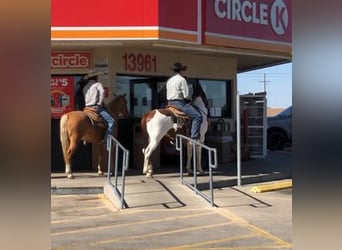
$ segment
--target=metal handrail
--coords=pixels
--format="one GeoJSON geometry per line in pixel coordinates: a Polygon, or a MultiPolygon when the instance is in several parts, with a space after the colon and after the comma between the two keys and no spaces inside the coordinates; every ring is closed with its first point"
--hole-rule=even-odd
{"type": "Polygon", "coordinates": [[[177,133],[176,138],[176,150],[180,151],[180,179],[181,183],[187,186],[193,190],[209,202],[210,202],[212,207],[214,206],[214,202],[213,181],[213,177],[212,168],[216,169],[217,167],[217,153],[216,148],[209,147],[204,144],[183,135],[177,133]],[[210,197],[209,197],[198,189],[197,186],[197,180],[196,157],[196,149],[195,145],[199,146],[202,148],[206,149],[208,152],[209,169],[210,185],[210,197]],[[186,183],[183,178],[183,139],[187,141],[188,143],[192,141],[193,148],[192,146],[193,152],[193,166],[194,178],[194,182],[193,187],[190,183],[186,183]]]}
{"type": "Polygon", "coordinates": [[[120,197],[120,207],[122,208],[126,207],[124,199],[125,187],[125,173],[128,169],[129,159],[129,150],[126,149],[117,139],[110,135],[108,135],[106,148],[108,152],[108,166],[107,183],[111,185],[113,189],[120,197]],[[122,171],[121,175],[122,179],[121,188],[121,192],[119,191],[118,186],[118,161],[119,149],[123,152],[122,165],[122,171]],[[114,177],[114,185],[111,179],[111,172],[110,174],[111,166],[111,160],[112,144],[115,144],[115,156],[114,177]]]}

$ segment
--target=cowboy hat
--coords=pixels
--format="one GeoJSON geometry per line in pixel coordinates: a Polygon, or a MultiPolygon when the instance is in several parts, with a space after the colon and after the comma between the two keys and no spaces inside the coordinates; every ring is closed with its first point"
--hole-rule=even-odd
{"type": "Polygon", "coordinates": [[[83,79],[84,79],[86,80],[91,78],[95,76],[103,75],[103,72],[95,70],[90,70],[92,71],[89,71],[87,75],[85,75],[83,79]]]}
{"type": "Polygon", "coordinates": [[[170,69],[175,70],[181,70],[185,71],[187,68],[187,66],[185,65],[180,64],[182,63],[177,62],[175,63],[174,63],[173,67],[170,69]]]}

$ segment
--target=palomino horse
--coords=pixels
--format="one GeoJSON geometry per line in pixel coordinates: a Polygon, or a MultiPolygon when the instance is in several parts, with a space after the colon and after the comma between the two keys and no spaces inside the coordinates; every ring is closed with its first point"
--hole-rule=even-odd
{"type": "MultiPolygon", "coordinates": [[[[71,162],[71,158],[77,147],[80,142],[83,141],[89,143],[95,143],[101,146],[100,143],[104,138],[105,130],[105,125],[93,125],[94,121],[92,121],[85,111],[73,111],[62,115],[60,122],[60,137],[61,143],[65,164],[65,172],[69,179],[73,178],[71,162]]],[[[108,105],[108,109],[114,118],[116,123],[118,123],[118,119],[128,117],[129,115],[127,106],[127,102],[124,95],[118,95],[113,98],[108,105]]],[[[101,165],[100,167],[103,150],[99,148],[98,161],[98,174],[102,176],[101,165]]],[[[114,133],[115,137],[117,133],[117,126],[115,126],[114,133]]]]}
{"type": "MultiPolygon", "coordinates": [[[[178,124],[174,121],[175,113],[168,107],[162,109],[156,109],[149,112],[144,115],[141,120],[141,126],[143,130],[147,135],[146,138],[148,141],[147,147],[143,149],[144,159],[144,163],[143,172],[147,178],[153,178],[153,167],[151,161],[152,152],[157,148],[162,138],[166,135],[178,133],[184,133],[184,127],[178,124]]],[[[200,130],[200,142],[203,143],[205,139],[205,135],[208,128],[208,122],[207,118],[208,112],[208,103],[204,91],[199,83],[195,83],[193,86],[193,94],[192,96],[193,100],[192,104],[199,110],[202,116],[202,122],[200,130]]],[[[187,146],[187,163],[186,167],[189,174],[193,172],[190,165],[192,154],[192,144],[188,143],[187,146]]],[[[201,148],[199,145],[196,149],[196,156],[197,170],[202,174],[204,174],[201,163],[201,148]]]]}

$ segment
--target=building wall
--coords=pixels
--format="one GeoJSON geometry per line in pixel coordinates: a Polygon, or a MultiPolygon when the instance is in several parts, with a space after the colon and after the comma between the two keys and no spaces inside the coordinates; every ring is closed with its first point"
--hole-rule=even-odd
{"type": "MultiPolygon", "coordinates": [[[[171,67],[176,62],[180,62],[188,66],[186,76],[193,78],[211,79],[220,80],[232,80],[233,88],[233,93],[236,92],[236,59],[220,56],[202,55],[191,53],[182,53],[177,51],[157,49],[152,49],[138,48],[122,46],[116,47],[105,47],[93,49],[89,49],[82,47],[69,51],[89,51],[91,54],[91,64],[90,68],[96,68],[106,73],[99,79],[108,90],[108,94],[105,100],[106,104],[110,101],[111,97],[115,92],[116,86],[116,74],[164,77],[170,77],[173,73],[171,67]],[[134,68],[128,58],[135,58],[137,63],[134,68]]],[[[86,74],[90,69],[75,68],[71,69],[66,68],[62,69],[57,69],[51,68],[51,74],[55,75],[82,74],[86,74]]],[[[92,146],[92,169],[96,171],[96,162],[97,148],[92,146]]],[[[231,133],[234,129],[235,119],[235,112],[231,112],[234,114],[232,119],[224,119],[230,123],[231,133]]],[[[105,157],[102,166],[108,161],[105,157]]],[[[235,109],[235,99],[233,101],[233,109],[235,109]]],[[[58,51],[57,47],[53,52],[58,51]]]]}
{"type": "MultiPolygon", "coordinates": [[[[109,93],[113,93],[116,86],[115,79],[116,74],[127,74],[153,76],[171,76],[173,72],[172,73],[171,66],[176,62],[180,62],[188,66],[185,76],[208,79],[230,80],[234,80],[233,87],[236,91],[236,60],[232,58],[209,56],[199,55],[188,53],[183,53],[171,51],[167,51],[140,48],[120,47],[117,48],[101,48],[93,50],[93,67],[102,62],[108,62],[108,68],[99,68],[99,70],[108,70],[108,74],[101,78],[104,85],[109,88],[109,93]],[[130,68],[124,57],[128,57],[130,54],[136,58],[140,55],[144,58],[155,58],[155,67],[151,66],[152,70],[146,70],[149,68],[145,66],[130,69],[130,68]]],[[[110,97],[109,97],[104,101],[108,102],[110,97]]]]}

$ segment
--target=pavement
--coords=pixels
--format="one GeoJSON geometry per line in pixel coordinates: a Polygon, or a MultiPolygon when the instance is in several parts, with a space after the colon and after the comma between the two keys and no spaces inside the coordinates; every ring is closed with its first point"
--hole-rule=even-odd
{"type": "MultiPolygon", "coordinates": [[[[126,175],[125,196],[126,209],[121,209],[103,194],[104,188],[107,184],[107,178],[93,173],[75,173],[75,179],[68,180],[63,173],[51,173],[51,201],[52,249],[205,249],[209,248],[222,249],[292,249],[292,190],[291,186],[280,184],[292,180],[291,147],[283,151],[269,151],[266,159],[255,159],[241,162],[241,185],[237,187],[236,163],[219,164],[218,168],[213,171],[214,197],[214,206],[180,182],[179,170],[177,167],[155,169],[154,179],[146,179],[139,170],[128,170],[126,175]],[[272,184],[272,191],[257,193],[252,192],[257,186],[272,184]],[[273,188],[279,184],[280,189],[273,188]]],[[[198,187],[205,195],[210,196],[209,184],[209,176],[198,176],[198,187]]],[[[184,182],[193,183],[194,177],[184,175],[184,182]]],[[[122,187],[119,180],[118,189],[122,187]]]]}
{"type": "MultiPolygon", "coordinates": [[[[292,148],[289,147],[282,151],[268,151],[267,157],[263,159],[252,159],[241,162],[241,185],[279,180],[292,178],[292,148]]],[[[71,180],[67,179],[64,173],[51,173],[51,194],[68,194],[101,193],[107,179],[97,175],[96,173],[85,172],[75,172],[75,179],[71,180]]],[[[225,164],[218,164],[218,168],[213,170],[214,182],[214,188],[235,186],[238,184],[237,171],[237,162],[230,162],[225,164]]],[[[154,169],[154,179],[167,178],[173,178],[176,180],[180,177],[178,165],[173,167],[154,169]]],[[[126,181],[131,182],[138,183],[145,180],[142,170],[130,169],[126,172],[126,181]]],[[[207,189],[209,180],[208,176],[198,176],[199,189],[207,189]]],[[[203,168],[208,174],[208,169],[203,168]]]]}

